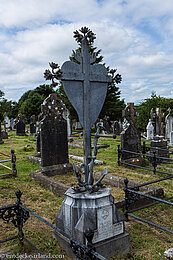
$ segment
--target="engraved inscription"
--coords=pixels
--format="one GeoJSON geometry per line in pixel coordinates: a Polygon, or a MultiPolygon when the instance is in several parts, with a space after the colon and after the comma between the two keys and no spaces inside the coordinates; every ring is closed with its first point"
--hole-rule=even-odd
{"type": "Polygon", "coordinates": [[[114,224],[112,222],[112,206],[108,206],[97,210],[97,225],[98,229],[95,233],[94,235],[93,242],[94,243],[110,238],[120,234],[123,233],[124,229],[123,222],[119,222],[114,224]]]}

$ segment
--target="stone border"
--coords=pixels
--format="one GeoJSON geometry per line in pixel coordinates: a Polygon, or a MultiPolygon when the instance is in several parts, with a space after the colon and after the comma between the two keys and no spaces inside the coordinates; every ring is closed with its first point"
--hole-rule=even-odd
{"type": "MultiPolygon", "coordinates": [[[[40,171],[34,171],[36,172],[31,172],[30,175],[31,179],[38,181],[41,184],[47,189],[51,191],[56,195],[61,196],[66,192],[66,190],[70,188],[70,186],[68,186],[60,182],[58,182],[48,177],[43,175],[40,171]]],[[[141,187],[140,191],[149,195],[156,197],[163,198],[164,196],[164,192],[162,188],[148,185],[147,186],[141,187]]],[[[108,175],[107,177],[106,175],[103,181],[104,184],[108,184],[114,187],[121,188],[125,187],[124,186],[124,178],[115,176],[108,175]]],[[[155,202],[150,199],[148,199],[144,197],[143,197],[134,203],[132,208],[137,208],[142,206],[147,205],[153,202],[155,202]]],[[[116,208],[120,208],[124,207],[125,203],[125,199],[121,199],[121,200],[115,202],[116,208]]],[[[129,187],[133,187],[142,184],[140,183],[135,181],[129,180],[129,187]]],[[[95,179],[99,179],[101,175],[100,173],[95,173],[95,179]]]]}

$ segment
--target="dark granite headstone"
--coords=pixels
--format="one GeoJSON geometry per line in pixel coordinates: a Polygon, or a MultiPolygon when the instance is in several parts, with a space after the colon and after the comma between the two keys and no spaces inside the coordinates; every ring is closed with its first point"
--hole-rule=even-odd
{"type": "Polygon", "coordinates": [[[18,118],[18,122],[16,124],[16,135],[23,136],[25,136],[25,126],[24,119],[22,115],[21,114],[18,118]]]}
{"type": "Polygon", "coordinates": [[[32,135],[36,133],[36,124],[35,115],[33,115],[32,117],[31,115],[30,122],[30,134],[32,135]]]}
{"type": "Polygon", "coordinates": [[[61,111],[59,111],[58,104],[59,99],[58,101],[56,94],[52,94],[43,102],[42,107],[43,119],[41,120],[40,129],[41,154],[41,163],[42,167],[52,166],[62,164],[67,164],[69,163],[68,154],[68,150],[67,127],[67,123],[65,119],[63,119],[61,111]]]}
{"type": "Polygon", "coordinates": [[[120,133],[121,131],[119,122],[116,120],[115,122],[114,120],[113,127],[113,135],[120,135],[120,133]]]}
{"type": "MultiPolygon", "coordinates": [[[[127,105],[125,109],[123,111],[123,117],[125,117],[124,129],[123,130],[121,134],[121,149],[131,151],[138,153],[142,152],[141,151],[141,134],[139,130],[137,128],[135,124],[136,114],[137,116],[136,111],[134,107],[134,103],[127,103],[127,105]]],[[[137,157],[137,155],[129,153],[123,153],[122,159],[127,159],[135,157],[137,157]]]]}
{"type": "Polygon", "coordinates": [[[169,158],[169,152],[167,144],[167,141],[166,140],[162,140],[158,138],[158,140],[152,140],[150,146],[151,146],[151,150],[150,151],[152,155],[154,151],[155,153],[156,151],[156,156],[169,158]]]}
{"type": "Polygon", "coordinates": [[[105,116],[103,120],[103,125],[105,129],[105,131],[108,135],[111,131],[111,126],[110,117],[109,116],[105,116]]]}

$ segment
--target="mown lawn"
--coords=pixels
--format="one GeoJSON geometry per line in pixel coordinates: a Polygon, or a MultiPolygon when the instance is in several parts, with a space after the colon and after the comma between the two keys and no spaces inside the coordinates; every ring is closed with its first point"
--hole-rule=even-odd
{"type": "MultiPolygon", "coordinates": [[[[15,192],[19,189],[23,192],[22,199],[22,204],[50,222],[55,225],[56,215],[61,206],[64,196],[60,197],[56,196],[51,192],[46,190],[36,182],[32,181],[29,176],[29,173],[39,168],[39,165],[34,164],[25,158],[29,155],[34,155],[36,150],[34,138],[30,136],[20,137],[10,132],[8,140],[4,140],[4,144],[0,144],[0,152],[10,154],[10,150],[14,148],[17,159],[16,164],[18,173],[16,178],[12,177],[6,178],[0,176],[0,206],[12,204],[16,201],[15,192]]],[[[132,219],[126,223],[126,229],[130,236],[130,253],[124,258],[116,258],[119,259],[132,259],[136,260],[149,259],[160,259],[159,252],[163,255],[164,251],[169,248],[173,247],[173,236],[169,233],[132,219]]],[[[109,144],[109,148],[98,149],[97,159],[105,161],[107,165],[97,166],[93,169],[99,173],[108,167],[109,174],[122,177],[141,182],[141,183],[151,181],[163,177],[167,177],[162,174],[157,174],[155,177],[152,172],[146,171],[141,169],[129,168],[117,165],[117,146],[121,142],[108,138],[100,138],[98,143],[109,144]]],[[[24,225],[23,229],[26,237],[36,246],[42,251],[47,254],[49,253],[58,255],[61,254],[65,256],[64,260],[69,258],[57,242],[52,236],[52,229],[32,216],[31,216],[24,225]]],[[[150,208],[136,212],[136,215],[147,219],[153,222],[173,230],[173,207],[162,204],[158,204],[150,208]]],[[[12,224],[5,224],[0,219],[0,240],[10,236],[16,235],[17,231],[12,224]]],[[[3,248],[15,246],[12,250],[15,253],[31,252],[28,246],[21,247],[17,246],[17,241],[10,241],[0,245],[3,248]]],[[[171,179],[163,182],[154,184],[156,186],[163,187],[166,197],[173,197],[173,184],[171,179]]],[[[60,181],[70,186],[78,184],[77,183],[73,172],[66,175],[55,177],[60,181]]],[[[123,189],[117,189],[113,188],[112,195],[117,199],[122,199],[124,195],[123,189]]],[[[83,152],[80,148],[69,148],[69,154],[82,156],[83,152]]],[[[0,166],[0,174],[8,172],[8,170],[0,166]]],[[[4,156],[0,156],[0,160],[6,159],[4,156]]],[[[158,170],[165,170],[165,165],[158,170]]],[[[169,171],[173,172],[170,164],[169,171]]],[[[10,167],[10,162],[5,164],[10,167]]],[[[78,165],[80,162],[75,161],[78,165]]]]}

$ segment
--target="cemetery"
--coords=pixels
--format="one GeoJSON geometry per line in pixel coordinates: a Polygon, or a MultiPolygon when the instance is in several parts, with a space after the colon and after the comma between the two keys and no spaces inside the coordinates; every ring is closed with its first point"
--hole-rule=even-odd
{"type": "Polygon", "coordinates": [[[96,53],[89,51],[89,46],[94,43],[96,36],[88,27],[83,27],[78,31],[74,31],[74,37],[80,47],[73,55],[73,59],[64,62],[61,68],[54,62],[49,63],[51,70],[47,69],[44,74],[45,79],[53,81],[51,86],[56,86],[56,81],[61,80],[64,91],[79,118],[73,125],[70,119],[70,112],[64,103],[56,93],[50,93],[42,102],[39,116],[31,115],[29,122],[21,113],[14,119],[10,121],[6,113],[0,127],[0,255],[30,255],[39,254],[39,259],[51,259],[55,258],[70,259],[169,259],[173,245],[173,120],[170,107],[165,117],[161,108],[151,109],[143,135],[136,122],[140,112],[130,100],[122,110],[122,119],[111,120],[109,115],[99,118],[106,98],[108,84],[121,83],[121,75],[116,74],[116,70],[109,70],[102,64],[96,62],[96,53]],[[1,128],[2,123],[4,131],[4,137],[1,128]],[[7,174],[7,169],[13,173],[7,174]]]}

